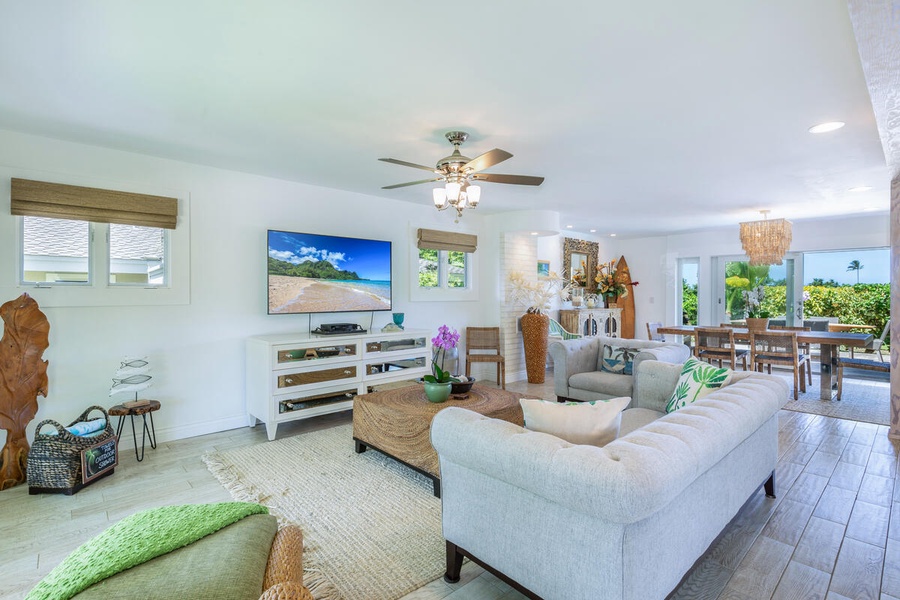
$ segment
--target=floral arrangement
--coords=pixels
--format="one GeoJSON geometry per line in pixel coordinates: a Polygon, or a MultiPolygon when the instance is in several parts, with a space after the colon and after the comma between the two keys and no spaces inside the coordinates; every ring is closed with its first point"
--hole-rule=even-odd
{"type": "Polygon", "coordinates": [[[580,268],[575,270],[574,274],[572,276],[572,285],[579,287],[586,287],[587,283],[586,278],[587,270],[586,261],[582,259],[581,263],[580,268]]]}
{"type": "MultiPolygon", "coordinates": [[[[628,293],[628,286],[619,280],[619,272],[615,267],[616,261],[615,259],[609,262],[601,264],[598,268],[598,273],[595,278],[599,295],[609,298],[627,297],[628,293]]],[[[638,285],[638,282],[631,282],[630,285],[638,285]]]]}
{"type": "Polygon", "coordinates": [[[452,376],[449,371],[444,371],[438,364],[438,355],[442,364],[447,351],[456,348],[460,339],[460,335],[455,329],[451,330],[447,325],[443,325],[439,328],[437,336],[431,339],[434,352],[432,362],[432,375],[424,375],[423,380],[430,383],[446,383],[457,382],[460,380],[452,376]]]}
{"type": "Polygon", "coordinates": [[[763,285],[760,285],[755,288],[748,290],[742,292],[747,314],[747,318],[769,318],[769,312],[761,309],[761,304],[765,297],[765,289],[763,285]]]}
{"type": "Polygon", "coordinates": [[[536,281],[528,280],[522,272],[514,271],[509,274],[508,279],[511,289],[510,300],[515,304],[523,304],[527,306],[527,313],[542,314],[554,297],[566,299],[574,284],[554,272],[550,272],[548,277],[536,281]]]}

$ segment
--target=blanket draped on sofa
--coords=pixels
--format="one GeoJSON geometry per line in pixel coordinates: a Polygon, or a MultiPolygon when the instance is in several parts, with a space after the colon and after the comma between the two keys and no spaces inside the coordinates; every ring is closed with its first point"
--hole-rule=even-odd
{"type": "Polygon", "coordinates": [[[140,512],[123,519],[75,550],[55,568],[27,595],[26,600],[67,600],[94,584],[120,572],[187,545],[253,514],[268,514],[268,508],[257,504],[240,502],[224,502],[211,504],[166,506],[140,512]]]}

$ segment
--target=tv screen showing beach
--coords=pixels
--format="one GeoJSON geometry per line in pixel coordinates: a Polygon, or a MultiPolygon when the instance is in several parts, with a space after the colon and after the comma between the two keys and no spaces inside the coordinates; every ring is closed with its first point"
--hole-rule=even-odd
{"type": "Polygon", "coordinates": [[[268,314],[284,314],[391,310],[391,242],[314,234],[268,230],[268,314]]]}

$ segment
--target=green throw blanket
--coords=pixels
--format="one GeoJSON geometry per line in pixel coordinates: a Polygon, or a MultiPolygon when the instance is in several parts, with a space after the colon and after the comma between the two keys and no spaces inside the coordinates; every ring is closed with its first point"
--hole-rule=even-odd
{"type": "Polygon", "coordinates": [[[92,585],[115,574],[187,545],[221,529],[249,515],[269,513],[267,508],[257,504],[236,502],[210,504],[167,506],[140,512],[123,519],[72,552],[29,593],[25,600],[67,600],[92,585]]]}

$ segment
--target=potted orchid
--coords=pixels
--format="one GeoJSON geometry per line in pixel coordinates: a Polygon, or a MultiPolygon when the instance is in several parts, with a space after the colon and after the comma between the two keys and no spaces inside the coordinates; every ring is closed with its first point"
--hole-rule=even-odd
{"type": "Polygon", "coordinates": [[[755,331],[764,331],[768,328],[769,312],[760,308],[765,297],[765,290],[764,286],[760,285],[753,289],[744,291],[742,293],[747,313],[746,322],[748,329],[755,331]]]}
{"type": "Polygon", "coordinates": [[[451,370],[446,363],[449,352],[451,359],[458,356],[457,346],[460,338],[459,334],[455,329],[451,330],[447,325],[443,325],[439,328],[437,336],[431,339],[433,348],[432,367],[432,374],[423,376],[426,396],[430,402],[444,402],[449,398],[453,382],[459,382],[459,379],[451,374],[451,370]]]}

